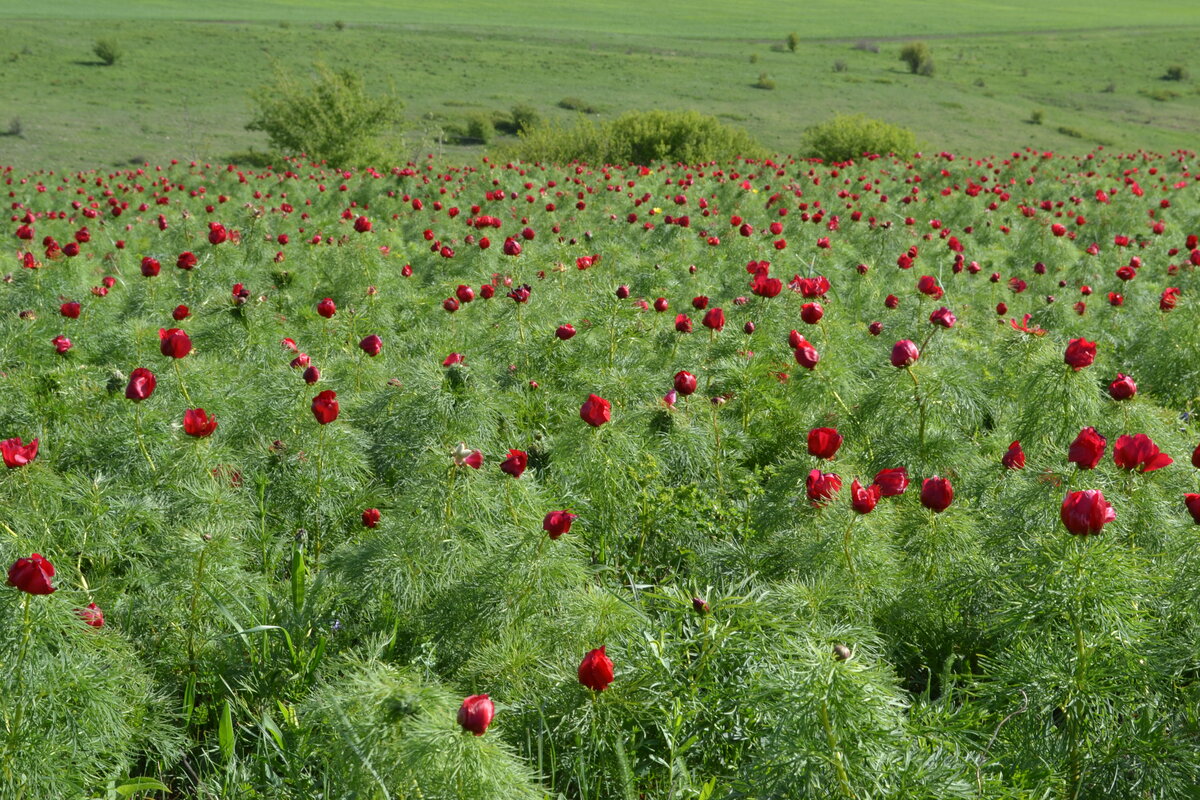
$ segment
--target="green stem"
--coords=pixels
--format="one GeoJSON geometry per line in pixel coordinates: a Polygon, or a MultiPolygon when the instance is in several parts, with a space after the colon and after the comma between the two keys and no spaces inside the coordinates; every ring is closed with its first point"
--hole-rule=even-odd
{"type": "Polygon", "coordinates": [[[836,773],[839,787],[843,796],[852,799],[856,797],[850,785],[849,778],[843,760],[843,754],[839,747],[837,739],[832,727],[828,711],[828,704],[827,699],[823,698],[819,707],[819,715],[836,773]]]}
{"type": "Polygon", "coordinates": [[[179,359],[173,358],[172,361],[174,370],[176,374],[180,389],[188,406],[192,408],[192,402],[188,393],[182,377],[181,370],[179,366],[179,359]]]}
{"type": "Polygon", "coordinates": [[[852,517],[843,535],[843,550],[847,567],[853,582],[857,585],[857,577],[853,562],[850,546],[851,540],[851,534],[856,518],[852,517]]]}
{"type": "Polygon", "coordinates": [[[189,614],[189,626],[187,646],[189,669],[194,675],[195,671],[195,635],[197,624],[197,605],[202,581],[207,549],[207,541],[202,546],[197,562],[197,567],[190,601],[189,614]]]}
{"type": "Polygon", "coordinates": [[[141,451],[148,463],[152,471],[156,471],[156,467],[144,443],[141,427],[142,415],[142,408],[140,403],[136,404],[135,419],[135,434],[141,451]]]}
{"type": "Polygon", "coordinates": [[[326,425],[321,425],[317,453],[315,505],[314,563],[312,568],[316,569],[319,564],[322,542],[321,499],[323,487],[322,479],[323,475],[322,470],[325,447],[326,425]]]}
{"type": "Polygon", "coordinates": [[[926,411],[924,399],[919,389],[919,383],[917,378],[911,367],[905,367],[906,371],[912,380],[914,385],[914,398],[918,408],[919,420],[918,434],[919,444],[919,451],[923,456],[925,449],[926,411]]]}

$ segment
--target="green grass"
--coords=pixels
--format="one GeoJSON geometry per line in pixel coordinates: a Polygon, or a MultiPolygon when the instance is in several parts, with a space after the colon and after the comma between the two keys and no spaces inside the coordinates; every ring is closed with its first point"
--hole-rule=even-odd
{"type": "Polygon", "coordinates": [[[686,10],[622,14],[606,5],[531,13],[532,3],[515,10],[499,4],[305,5],[132,3],[103,6],[17,2],[0,9],[0,81],[7,88],[0,106],[0,132],[19,117],[23,135],[0,138],[0,160],[30,166],[77,169],[180,157],[222,160],[251,148],[265,149],[265,138],[242,130],[251,113],[246,89],[266,79],[274,63],[301,72],[316,58],[362,71],[376,91],[391,89],[406,103],[402,159],[441,149],[466,156],[478,152],[438,144],[441,131],[462,123],[471,109],[505,109],[518,102],[531,103],[547,117],[571,117],[557,102],[574,96],[612,116],[629,109],[675,108],[742,117],[740,124],[772,150],[794,151],[801,129],[837,113],[867,113],[913,129],[923,149],[1000,153],[1024,146],[1075,152],[1103,141],[1117,148],[1169,150],[1189,145],[1200,120],[1200,98],[1189,81],[1171,87],[1181,95],[1166,102],[1155,100],[1165,68],[1186,53],[1200,28],[1200,11],[1164,3],[1139,7],[1139,28],[1113,30],[1123,6],[1108,2],[1084,13],[1082,3],[1036,15],[1023,13],[1036,4],[953,4],[945,13],[921,15],[928,3],[891,4],[887,17],[824,9],[793,24],[765,4],[748,5],[732,15],[718,3],[689,4],[686,10]],[[948,36],[929,40],[938,72],[932,79],[909,75],[898,60],[900,41],[882,42],[878,55],[852,48],[858,37],[926,35],[948,36]],[[119,40],[126,54],[114,67],[98,67],[90,45],[99,36],[119,40]],[[804,39],[797,54],[771,51],[772,35],[794,26],[804,39]],[[752,85],[764,70],[776,82],[775,92],[756,91],[752,85]],[[1042,127],[1026,123],[1034,107],[1047,110],[1042,127]],[[1083,141],[1056,133],[1062,125],[1084,132],[1083,141]],[[1036,31],[975,36],[986,31],[1024,31],[1036,17],[1036,31]],[[340,32],[332,24],[338,18],[352,24],[340,32]],[[834,61],[845,61],[848,71],[834,73],[834,61]]]}

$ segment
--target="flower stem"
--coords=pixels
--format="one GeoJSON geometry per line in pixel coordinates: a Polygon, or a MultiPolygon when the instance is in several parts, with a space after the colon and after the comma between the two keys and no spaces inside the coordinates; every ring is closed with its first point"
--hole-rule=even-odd
{"type": "Polygon", "coordinates": [[[314,571],[319,564],[322,542],[321,505],[321,499],[323,486],[322,481],[323,475],[322,470],[325,445],[326,425],[321,425],[317,453],[316,478],[315,507],[314,562],[314,571]]]}
{"type": "Polygon", "coordinates": [[[180,389],[188,406],[192,407],[192,402],[185,386],[179,365],[179,359],[173,359],[172,360],[174,370],[176,374],[180,389]]]}
{"type": "Polygon", "coordinates": [[[156,467],[144,443],[141,427],[142,415],[142,408],[139,402],[136,406],[135,419],[135,432],[138,443],[142,453],[146,459],[152,471],[156,471],[156,467]]]}

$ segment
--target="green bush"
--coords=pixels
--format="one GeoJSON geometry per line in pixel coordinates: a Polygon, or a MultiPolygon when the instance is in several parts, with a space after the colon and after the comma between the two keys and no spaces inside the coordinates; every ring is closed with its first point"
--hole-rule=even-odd
{"type": "Polygon", "coordinates": [[[753,138],[740,129],[723,124],[714,117],[691,111],[651,111],[647,112],[630,112],[603,124],[581,119],[573,125],[554,123],[522,132],[520,144],[514,148],[513,155],[521,160],[555,162],[582,161],[590,163],[628,163],[647,164],[665,161],[687,163],[763,156],[766,152],[753,138]]]}
{"type": "Polygon", "coordinates": [[[1179,64],[1175,64],[1168,67],[1163,77],[1164,80],[1179,81],[1187,80],[1191,75],[1185,66],[1179,64]]]}
{"type": "Polygon", "coordinates": [[[1031,113],[1030,118],[1030,122],[1036,125],[1040,125],[1043,123],[1045,114],[1043,110],[1039,109],[1034,109],[1031,113]]]}
{"type": "Polygon", "coordinates": [[[806,129],[801,140],[800,153],[806,157],[820,158],[825,161],[845,161],[860,158],[864,153],[878,154],[893,153],[904,154],[913,152],[917,146],[913,131],[862,115],[838,115],[831,119],[806,129]]]}
{"type": "Polygon", "coordinates": [[[486,144],[491,141],[495,133],[495,125],[492,115],[482,112],[468,116],[465,133],[467,138],[486,144]]]}
{"type": "Polygon", "coordinates": [[[767,72],[760,72],[756,81],[753,85],[754,88],[769,90],[773,90],[776,86],[775,81],[771,78],[767,72]]]}
{"type": "Polygon", "coordinates": [[[119,43],[111,39],[98,39],[93,46],[93,52],[96,57],[107,66],[111,66],[117,62],[123,55],[123,51],[119,43]]]}
{"type": "Polygon", "coordinates": [[[594,114],[599,112],[597,107],[577,97],[566,97],[558,101],[558,105],[561,109],[576,111],[586,114],[594,114]]]}
{"type": "Polygon", "coordinates": [[[922,65],[931,64],[932,60],[930,48],[925,42],[917,41],[905,44],[900,50],[900,60],[907,64],[910,72],[914,74],[922,74],[922,65]]]}
{"type": "Polygon", "coordinates": [[[791,32],[787,37],[787,47],[790,52],[796,52],[800,39],[800,38],[796,32],[791,32]]]}
{"type": "Polygon", "coordinates": [[[530,105],[526,104],[517,104],[511,110],[511,119],[514,132],[519,133],[525,130],[529,130],[534,128],[541,124],[541,116],[537,109],[530,105]]]}
{"type": "Polygon", "coordinates": [[[335,166],[361,166],[382,160],[385,150],[383,136],[399,118],[403,104],[392,96],[373,96],[367,93],[363,78],[350,70],[334,70],[321,63],[314,66],[316,77],[312,82],[300,80],[280,69],[271,83],[262,86],[250,93],[258,108],[245,129],[266,132],[271,148],[288,155],[304,154],[313,159],[326,161],[335,166]]]}

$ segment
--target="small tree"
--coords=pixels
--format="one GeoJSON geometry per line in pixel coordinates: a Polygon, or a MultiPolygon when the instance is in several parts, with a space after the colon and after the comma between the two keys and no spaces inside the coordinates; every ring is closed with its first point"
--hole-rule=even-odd
{"type": "Polygon", "coordinates": [[[246,129],[266,132],[271,147],[286,154],[304,153],[315,159],[324,159],[336,166],[362,166],[383,158],[382,134],[399,119],[403,104],[392,96],[377,97],[367,94],[362,76],[348,70],[333,70],[322,64],[316,64],[316,80],[309,82],[300,81],[279,69],[273,82],[251,92],[258,108],[246,129]]]}
{"type": "Polygon", "coordinates": [[[786,42],[789,51],[795,53],[798,47],[800,40],[800,38],[796,32],[792,32],[788,34],[786,42]]]}
{"type": "Polygon", "coordinates": [[[804,131],[800,148],[801,155],[820,158],[827,162],[844,161],[860,158],[864,153],[879,154],[893,153],[900,154],[911,154],[916,148],[916,137],[910,130],[862,115],[845,116],[840,114],[831,119],[808,128],[804,131]]]}
{"type": "Polygon", "coordinates": [[[921,74],[922,66],[926,64],[932,64],[931,50],[925,42],[917,41],[905,44],[900,51],[900,60],[907,64],[911,73],[916,74],[921,74]]]}
{"type": "Polygon", "coordinates": [[[106,66],[111,66],[122,57],[123,52],[118,42],[111,39],[99,39],[94,43],[93,52],[98,59],[106,66]]]}
{"type": "Polygon", "coordinates": [[[1189,79],[1189,73],[1185,66],[1179,64],[1175,64],[1168,67],[1163,77],[1164,80],[1177,81],[1183,81],[1189,79]]]}
{"type": "Polygon", "coordinates": [[[531,129],[541,124],[541,117],[537,109],[530,105],[526,104],[517,104],[511,110],[511,115],[513,127],[517,133],[531,129]]]}

